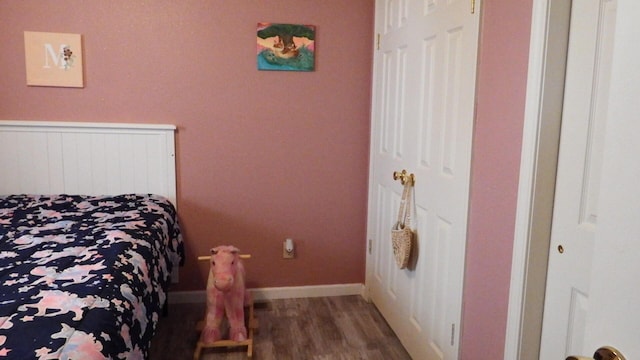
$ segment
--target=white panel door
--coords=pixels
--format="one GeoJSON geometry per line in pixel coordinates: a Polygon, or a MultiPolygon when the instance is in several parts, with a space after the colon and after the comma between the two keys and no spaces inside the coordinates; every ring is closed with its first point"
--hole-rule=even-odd
{"type": "Polygon", "coordinates": [[[591,355],[598,347],[606,345],[617,347],[630,359],[640,358],[640,313],[637,305],[640,301],[640,288],[636,277],[640,272],[640,192],[636,183],[640,177],[640,164],[636,158],[640,151],[638,136],[640,129],[638,118],[640,93],[640,73],[637,68],[640,52],[637,45],[638,27],[633,25],[640,14],[638,2],[607,0],[582,0],[573,2],[556,192],[540,354],[542,359],[562,359],[569,355],[591,355]]]}
{"type": "Polygon", "coordinates": [[[376,26],[378,36],[374,60],[373,106],[372,111],[370,194],[368,222],[367,288],[372,299],[414,359],[458,359],[467,221],[478,36],[479,27],[478,0],[473,10],[471,1],[463,0],[438,1],[416,0],[376,0],[376,26]],[[398,270],[393,259],[389,230],[396,218],[403,185],[393,180],[392,173],[403,169],[416,175],[415,191],[417,244],[415,261],[409,269],[398,270]]]}
{"type": "Polygon", "coordinates": [[[603,142],[607,108],[613,34],[615,26],[615,0],[583,0],[574,3],[572,8],[562,124],[550,251],[540,358],[563,358],[571,354],[579,353],[582,349],[589,298],[589,275],[593,254],[594,237],[598,224],[598,206],[602,161],[603,142]]]}
{"type": "Polygon", "coordinates": [[[640,283],[637,278],[640,273],[640,188],[637,183],[640,178],[640,162],[637,157],[640,152],[640,123],[639,119],[640,109],[640,48],[638,44],[640,29],[638,22],[640,15],[640,2],[620,0],[618,4],[608,118],[603,155],[600,207],[601,211],[594,249],[594,260],[591,273],[591,298],[587,319],[583,354],[588,354],[597,346],[608,345],[616,347],[629,359],[640,359],[640,310],[640,283]]]}

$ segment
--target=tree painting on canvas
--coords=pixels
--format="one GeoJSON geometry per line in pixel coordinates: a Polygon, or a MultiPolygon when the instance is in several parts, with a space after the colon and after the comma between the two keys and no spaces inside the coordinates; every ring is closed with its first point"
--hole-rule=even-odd
{"type": "Polygon", "coordinates": [[[258,70],[310,71],[313,71],[315,67],[315,26],[309,25],[262,23],[258,23],[257,30],[257,64],[258,70]]]}

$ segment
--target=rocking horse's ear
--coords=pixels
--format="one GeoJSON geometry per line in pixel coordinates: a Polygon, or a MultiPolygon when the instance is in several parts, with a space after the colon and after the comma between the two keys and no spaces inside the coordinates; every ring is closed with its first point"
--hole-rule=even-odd
{"type": "Polygon", "coordinates": [[[215,255],[216,253],[217,255],[218,249],[216,248],[211,248],[210,250],[211,254],[215,255]]]}

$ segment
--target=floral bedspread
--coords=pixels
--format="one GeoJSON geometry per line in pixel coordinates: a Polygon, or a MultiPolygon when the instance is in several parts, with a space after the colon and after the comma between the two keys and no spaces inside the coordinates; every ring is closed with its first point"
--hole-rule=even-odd
{"type": "Polygon", "coordinates": [[[172,267],[184,258],[183,246],[175,209],[171,203],[161,196],[132,194],[119,196],[25,195],[0,196],[0,359],[146,359],[153,334],[165,300],[172,267]]]}

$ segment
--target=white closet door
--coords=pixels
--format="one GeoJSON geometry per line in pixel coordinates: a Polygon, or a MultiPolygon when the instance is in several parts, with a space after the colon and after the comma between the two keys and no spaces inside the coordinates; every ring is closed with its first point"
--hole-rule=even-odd
{"type": "Polygon", "coordinates": [[[369,253],[367,259],[367,285],[371,298],[414,359],[454,359],[458,357],[460,331],[471,156],[480,1],[475,2],[476,10],[468,0],[434,1],[407,1],[376,0],[376,24],[377,42],[374,57],[374,79],[372,119],[370,197],[368,224],[369,253]],[[399,270],[395,265],[391,248],[390,229],[396,218],[403,186],[392,178],[392,173],[403,169],[415,175],[416,231],[416,262],[410,269],[399,270]]]}

